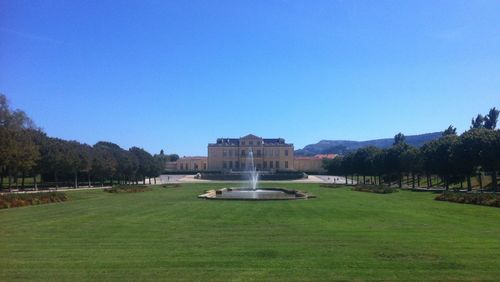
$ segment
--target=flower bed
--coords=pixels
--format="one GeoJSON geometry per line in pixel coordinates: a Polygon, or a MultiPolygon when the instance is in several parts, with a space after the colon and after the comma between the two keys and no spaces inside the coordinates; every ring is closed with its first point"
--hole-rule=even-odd
{"type": "Polygon", "coordinates": [[[175,184],[165,184],[161,186],[164,188],[180,188],[181,186],[181,184],[173,183],[175,184]]]}
{"type": "Polygon", "coordinates": [[[374,193],[385,194],[396,192],[398,191],[397,189],[392,187],[384,186],[372,185],[374,186],[368,185],[357,185],[352,188],[353,191],[368,192],[374,193]]]}
{"type": "Polygon", "coordinates": [[[320,184],[320,187],[329,188],[343,188],[347,186],[348,185],[342,184],[337,184],[339,183],[335,184],[336,183],[332,184],[331,183],[329,184],[320,184]]]}
{"type": "Polygon", "coordinates": [[[67,200],[66,194],[62,192],[49,192],[45,193],[41,193],[11,194],[0,195],[0,209],[8,208],[12,208],[33,205],[47,204],[49,203],[62,202],[67,200]]]}
{"type": "Polygon", "coordinates": [[[120,186],[115,186],[111,188],[104,189],[105,192],[112,193],[132,193],[145,192],[152,191],[152,188],[149,187],[144,185],[118,185],[120,186]]]}
{"type": "Polygon", "coordinates": [[[443,201],[447,201],[451,202],[469,204],[489,206],[496,207],[500,207],[500,195],[491,193],[464,193],[450,192],[446,192],[437,196],[434,200],[443,201]]]}

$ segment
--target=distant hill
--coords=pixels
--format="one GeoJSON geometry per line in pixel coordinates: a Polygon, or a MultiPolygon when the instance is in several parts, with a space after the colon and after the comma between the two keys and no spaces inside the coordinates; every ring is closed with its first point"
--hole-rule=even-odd
{"type": "MultiPolygon", "coordinates": [[[[319,154],[343,154],[363,147],[374,146],[381,148],[387,148],[392,146],[394,138],[383,138],[385,139],[380,139],[364,141],[336,140],[322,140],[315,144],[308,145],[301,149],[295,151],[295,155],[300,156],[309,156],[319,154]]],[[[425,143],[437,139],[442,136],[442,132],[435,132],[433,133],[429,133],[418,135],[414,135],[406,136],[406,142],[412,146],[419,147],[425,143]]]]}

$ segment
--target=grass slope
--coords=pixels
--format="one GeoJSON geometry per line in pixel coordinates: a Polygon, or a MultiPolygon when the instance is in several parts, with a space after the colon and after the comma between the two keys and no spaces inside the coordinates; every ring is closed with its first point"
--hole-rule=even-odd
{"type": "Polygon", "coordinates": [[[201,200],[195,197],[204,190],[222,185],[212,184],[189,184],[179,188],[157,188],[148,193],[112,194],[99,191],[77,191],[68,193],[70,200],[64,203],[0,210],[0,281],[25,280],[77,281],[82,280],[114,280],[118,281],[145,280],[294,280],[309,281],[347,279],[374,280],[494,280],[500,278],[500,209],[434,201],[434,194],[403,192],[388,194],[361,193],[344,189],[321,188],[314,184],[293,184],[286,186],[309,191],[319,197],[311,200],[250,202],[201,200]]]}

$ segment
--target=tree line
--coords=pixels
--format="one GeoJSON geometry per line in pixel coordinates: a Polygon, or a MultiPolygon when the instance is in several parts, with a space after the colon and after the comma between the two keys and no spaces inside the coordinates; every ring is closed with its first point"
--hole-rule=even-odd
{"type": "MultiPolygon", "coordinates": [[[[443,133],[440,138],[429,142],[418,148],[408,145],[405,141],[404,135],[400,133],[395,136],[392,147],[385,149],[381,149],[373,146],[362,148],[331,160],[325,159],[323,165],[330,174],[346,176],[346,182],[349,175],[352,179],[357,178],[359,183],[385,184],[389,185],[397,183],[400,188],[403,184],[403,178],[406,177],[406,182],[411,184],[413,188],[420,183],[422,176],[427,187],[432,187],[432,176],[437,175],[442,181],[443,186],[447,189],[453,184],[461,184],[466,181],[467,190],[472,191],[471,177],[477,176],[483,173],[491,175],[492,190],[497,191],[497,173],[500,169],[500,131],[496,128],[499,112],[496,108],[492,108],[486,116],[479,115],[472,119],[470,129],[458,136],[455,128],[450,125],[443,133]]],[[[483,188],[480,176],[479,185],[483,188]]]]}
{"type": "Polygon", "coordinates": [[[47,136],[22,110],[14,110],[10,108],[5,95],[0,94],[0,188],[24,187],[26,179],[33,180],[29,182],[36,187],[42,185],[58,186],[62,185],[77,187],[83,182],[90,186],[95,183],[112,185],[116,183],[126,184],[142,182],[146,183],[147,178],[151,179],[160,175],[163,171],[165,162],[177,159],[178,155],[165,155],[163,151],[153,156],[143,149],[135,146],[127,150],[111,142],[101,141],[92,146],[75,141],[70,141],[47,136]]]}

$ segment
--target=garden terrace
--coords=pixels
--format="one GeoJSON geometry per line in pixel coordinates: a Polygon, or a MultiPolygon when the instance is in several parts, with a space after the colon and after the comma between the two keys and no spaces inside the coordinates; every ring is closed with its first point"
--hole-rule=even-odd
{"type": "Polygon", "coordinates": [[[67,191],[68,201],[59,204],[34,206],[0,210],[0,233],[2,240],[0,247],[0,281],[26,280],[59,281],[99,281],[162,280],[173,279],[181,281],[273,280],[290,281],[374,280],[497,280],[500,275],[500,229],[500,209],[473,205],[462,205],[434,200],[435,194],[404,191],[383,195],[351,191],[350,187],[335,189],[324,189],[317,184],[287,183],[286,188],[310,192],[317,196],[315,200],[295,201],[209,201],[196,198],[202,191],[232,186],[227,183],[183,184],[182,189],[165,189],[160,186],[147,193],[124,193],[119,196],[97,190],[67,191]]]}

